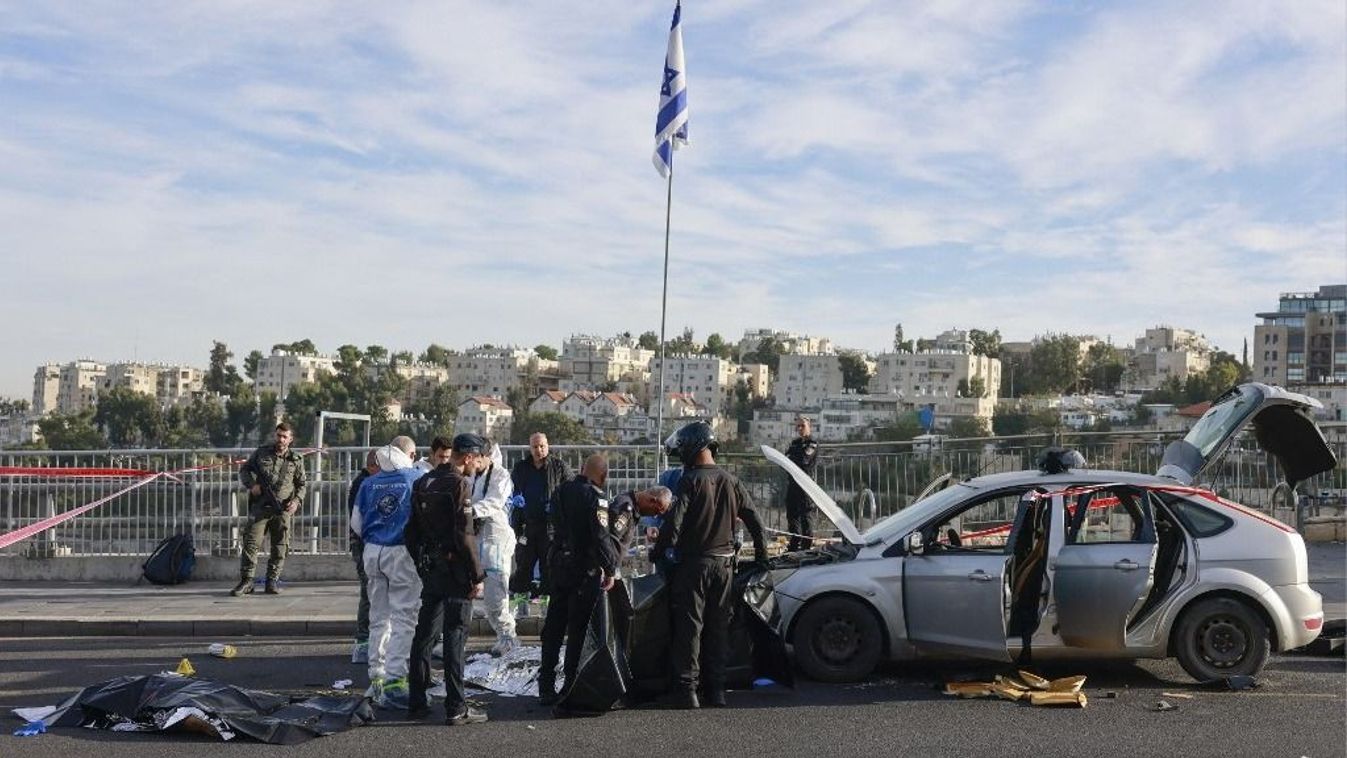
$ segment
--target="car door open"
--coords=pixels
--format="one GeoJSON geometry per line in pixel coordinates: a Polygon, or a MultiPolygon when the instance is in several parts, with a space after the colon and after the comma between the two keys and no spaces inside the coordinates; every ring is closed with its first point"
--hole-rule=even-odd
{"type": "Polygon", "coordinates": [[[1152,588],[1157,550],[1151,494],[1143,488],[1119,485],[1081,488],[1055,499],[1055,506],[1064,508],[1065,540],[1056,558],[1054,587],[1060,636],[1066,645],[1097,650],[1118,650],[1125,647],[1127,629],[1152,588]]]}
{"type": "Polygon", "coordinates": [[[1006,633],[1010,594],[1008,567],[1011,559],[1007,546],[1015,524],[1021,490],[996,492],[922,527],[922,549],[903,558],[903,603],[909,639],[922,652],[964,655],[993,660],[1009,660],[1006,633]]]}

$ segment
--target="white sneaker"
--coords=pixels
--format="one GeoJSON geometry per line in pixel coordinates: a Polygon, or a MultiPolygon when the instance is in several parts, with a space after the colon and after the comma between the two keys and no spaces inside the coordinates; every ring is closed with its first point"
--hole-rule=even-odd
{"type": "Polygon", "coordinates": [[[495,645],[491,649],[489,654],[493,657],[501,657],[508,654],[519,646],[519,642],[516,636],[505,637],[499,638],[495,645]]]}
{"type": "Polygon", "coordinates": [[[368,663],[368,641],[357,641],[353,644],[351,656],[351,663],[356,664],[364,664],[368,663]]]}

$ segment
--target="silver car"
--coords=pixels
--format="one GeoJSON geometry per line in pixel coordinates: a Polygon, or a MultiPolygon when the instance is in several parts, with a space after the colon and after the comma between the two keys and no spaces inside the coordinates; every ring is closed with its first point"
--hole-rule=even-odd
{"type": "Polygon", "coordinates": [[[764,447],[765,454],[788,471],[836,525],[844,541],[777,558],[771,578],[775,587],[773,620],[806,676],[825,681],[851,681],[865,676],[881,661],[957,655],[1000,661],[1069,657],[1174,658],[1197,680],[1260,672],[1271,650],[1295,649],[1316,639],[1323,623],[1321,596],[1309,587],[1305,544],[1294,528],[1192,485],[1241,430],[1251,425],[1260,444],[1276,458],[1291,485],[1336,466],[1334,454],[1308,412],[1318,401],[1268,385],[1244,384],[1220,397],[1183,440],[1170,444],[1156,476],[1070,467],[1070,456],[1051,458],[1043,470],[989,475],[953,484],[926,496],[861,533],[821,489],[777,451],[764,447]]]}

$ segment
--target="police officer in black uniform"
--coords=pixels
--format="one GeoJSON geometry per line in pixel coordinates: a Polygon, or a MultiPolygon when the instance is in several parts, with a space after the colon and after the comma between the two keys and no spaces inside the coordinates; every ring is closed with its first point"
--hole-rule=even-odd
{"type": "Polygon", "coordinates": [[[541,638],[541,663],[538,683],[540,704],[549,705],[556,703],[555,672],[563,637],[567,640],[563,671],[566,682],[572,681],[577,669],[586,628],[599,594],[614,585],[621,558],[620,546],[610,533],[610,503],[604,488],[608,467],[603,455],[593,454],[585,460],[580,475],[558,488],[554,496],[552,514],[552,541],[549,552],[549,602],[541,638]]]}
{"type": "MultiPolygon", "coordinates": [[[[812,545],[812,523],[814,507],[812,501],[794,480],[788,477],[786,497],[787,531],[791,533],[787,549],[792,551],[809,549],[812,545]]],[[[790,444],[785,455],[807,475],[813,478],[818,454],[818,445],[811,435],[811,422],[806,416],[800,416],[796,418],[795,429],[798,435],[790,444]]]]}
{"type": "Polygon", "coordinates": [[[426,692],[430,680],[431,650],[437,636],[442,633],[446,696],[445,701],[446,723],[450,725],[486,722],[486,713],[467,705],[463,685],[465,653],[473,600],[483,595],[485,574],[477,554],[470,486],[462,471],[467,454],[484,454],[490,444],[476,434],[460,434],[452,441],[450,458],[413,484],[412,514],[403,536],[422,580],[421,606],[412,645],[409,673],[409,717],[419,719],[429,714],[426,692]]]}
{"type": "Polygon", "coordinates": [[[710,707],[725,707],[725,671],[727,662],[733,564],[736,551],[735,520],[742,521],[752,538],[757,562],[765,564],[767,555],[762,527],[747,490],[734,476],[715,465],[716,440],[709,423],[694,422],[680,429],[673,440],[677,454],[687,467],[679,481],[672,506],[663,523],[655,547],[658,555],[671,548],[676,563],[671,588],[673,635],[669,651],[675,682],[666,704],[681,708],[698,708],[703,700],[710,707]],[[703,699],[696,692],[701,684],[703,699]]]}

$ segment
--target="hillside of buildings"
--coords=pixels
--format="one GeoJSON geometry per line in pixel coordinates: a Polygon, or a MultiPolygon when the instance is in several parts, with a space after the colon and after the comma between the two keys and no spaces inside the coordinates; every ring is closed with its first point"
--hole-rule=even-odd
{"type": "MultiPolygon", "coordinates": [[[[1006,341],[997,329],[950,329],[934,336],[908,337],[898,324],[890,349],[878,353],[835,346],[830,339],[769,329],[748,330],[735,342],[713,333],[700,341],[690,329],[667,341],[661,359],[657,334],[571,335],[560,347],[476,345],[460,349],[434,344],[415,350],[344,345],[327,354],[307,338],[239,355],[219,341],[204,350],[204,367],[79,359],[36,367],[32,400],[0,400],[0,448],[243,447],[266,438],[278,418],[294,421],[302,444],[313,444],[313,420],[320,410],[369,415],[374,440],[405,432],[424,442],[438,434],[472,431],[519,444],[533,431],[546,431],[554,444],[649,444],[692,419],[706,420],[732,446],[785,443],[798,415],[813,419],[815,436],[826,442],[908,440],[927,432],[962,438],[1062,430],[1181,429],[1200,416],[1207,402],[1232,385],[1251,379],[1289,387],[1320,399],[1325,420],[1343,420],[1347,397],[1347,285],[1327,285],[1314,292],[1283,293],[1276,311],[1261,312],[1239,355],[1219,350],[1194,330],[1160,324],[1120,346],[1090,335],[1044,334],[1025,341],[1006,341]]],[[[322,444],[356,444],[363,433],[356,423],[329,422],[322,444]]]]}

